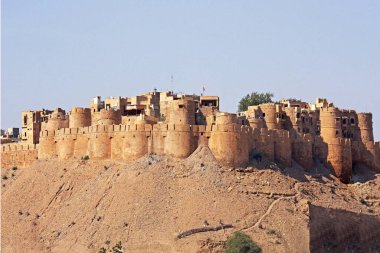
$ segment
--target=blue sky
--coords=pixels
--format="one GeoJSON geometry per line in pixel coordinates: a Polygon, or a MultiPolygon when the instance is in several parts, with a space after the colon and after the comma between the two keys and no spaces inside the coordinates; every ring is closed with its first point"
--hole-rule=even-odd
{"type": "Polygon", "coordinates": [[[376,138],[380,139],[380,39],[380,1],[303,1],[239,1],[176,0],[126,1],[69,0],[61,1],[2,0],[2,93],[1,98],[2,128],[21,125],[21,110],[60,107],[67,110],[74,106],[89,106],[89,99],[94,96],[132,96],[156,88],[160,90],[174,89],[179,92],[200,93],[202,86],[206,85],[206,93],[221,96],[221,110],[234,112],[241,97],[250,91],[272,91],[277,99],[292,97],[312,102],[317,97],[326,97],[342,108],[352,108],[358,111],[372,111],[376,138]],[[170,80],[171,74],[174,78],[173,86],[170,80]]]}

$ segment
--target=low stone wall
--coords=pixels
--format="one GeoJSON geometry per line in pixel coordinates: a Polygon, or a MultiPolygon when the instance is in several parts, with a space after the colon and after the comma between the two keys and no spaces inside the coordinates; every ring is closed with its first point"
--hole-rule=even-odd
{"type": "Polygon", "coordinates": [[[34,161],[38,159],[37,145],[29,144],[11,143],[13,144],[7,144],[1,145],[1,168],[22,167],[27,167],[31,165],[34,161]]]}

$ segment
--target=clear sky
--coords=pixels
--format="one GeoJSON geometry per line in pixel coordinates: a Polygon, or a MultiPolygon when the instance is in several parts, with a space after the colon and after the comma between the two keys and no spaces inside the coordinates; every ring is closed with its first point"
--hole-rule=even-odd
{"type": "Polygon", "coordinates": [[[134,1],[120,0],[67,0],[63,1],[23,0],[2,0],[2,96],[2,128],[21,125],[21,111],[27,109],[54,108],[59,107],[68,110],[73,106],[89,106],[89,98],[96,96],[132,96],[154,89],[192,93],[200,93],[202,86],[206,85],[206,94],[219,95],[221,99],[221,110],[234,112],[241,97],[250,91],[272,91],[277,99],[292,97],[314,102],[316,97],[326,97],[341,108],[352,108],[358,111],[372,111],[376,140],[380,138],[380,1],[350,0],[287,1],[193,0],[138,0],[134,1]],[[171,86],[171,74],[175,80],[171,86]]]}

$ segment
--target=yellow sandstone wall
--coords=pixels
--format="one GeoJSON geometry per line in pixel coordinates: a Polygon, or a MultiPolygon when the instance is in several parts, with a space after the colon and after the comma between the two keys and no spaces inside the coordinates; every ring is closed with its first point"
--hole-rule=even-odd
{"type": "Polygon", "coordinates": [[[55,135],[55,130],[51,131],[43,130],[45,131],[41,131],[40,135],[38,151],[38,158],[41,159],[49,159],[56,158],[57,156],[56,146],[55,135]]]}
{"type": "Polygon", "coordinates": [[[342,182],[346,183],[350,182],[352,173],[352,164],[351,139],[343,139],[341,130],[342,118],[341,119],[342,113],[336,108],[331,107],[329,108],[322,108],[320,112],[321,136],[324,142],[328,145],[327,160],[325,161],[326,165],[334,171],[336,175],[342,182]]]}
{"type": "Polygon", "coordinates": [[[274,145],[274,155],[275,161],[280,163],[286,166],[292,166],[292,142],[289,131],[281,130],[276,130],[278,131],[274,131],[275,138],[273,139],[275,140],[274,145]]]}
{"type": "Polygon", "coordinates": [[[116,111],[111,109],[109,110],[102,109],[98,112],[93,112],[91,115],[91,125],[117,125],[121,123],[121,114],[120,110],[116,110],[116,111]]]}
{"type": "Polygon", "coordinates": [[[193,133],[192,126],[187,124],[168,124],[167,132],[166,134],[164,148],[164,153],[171,156],[178,158],[185,158],[192,154],[196,147],[195,139],[193,133]]]}
{"type": "Polygon", "coordinates": [[[373,131],[372,114],[370,113],[358,113],[358,126],[360,134],[361,140],[364,142],[374,142],[373,131]]]}
{"type": "Polygon", "coordinates": [[[249,141],[252,130],[250,127],[233,124],[226,125],[216,125],[212,126],[212,130],[210,134],[209,142],[209,146],[213,154],[218,161],[225,165],[231,166],[240,165],[246,164],[249,160],[249,154],[250,148],[249,141]]]}
{"type": "Polygon", "coordinates": [[[167,111],[166,119],[166,123],[179,124],[184,124],[195,125],[195,102],[194,100],[184,99],[177,99],[179,100],[175,100],[169,101],[167,111]]]}
{"type": "Polygon", "coordinates": [[[69,128],[77,128],[86,127],[91,125],[91,109],[89,108],[85,108],[73,107],[69,114],[69,128]]]}
{"type": "Polygon", "coordinates": [[[265,113],[265,123],[264,123],[268,129],[281,129],[281,124],[277,116],[279,112],[279,105],[275,104],[264,104],[260,105],[260,108],[263,113],[265,113]]]}
{"type": "Polygon", "coordinates": [[[380,142],[376,142],[375,145],[375,167],[378,172],[380,172],[380,142]]]}
{"type": "Polygon", "coordinates": [[[313,159],[314,155],[313,150],[313,139],[311,135],[309,134],[297,134],[294,139],[293,142],[292,147],[293,155],[293,159],[304,168],[306,169],[310,169],[313,167],[314,163],[313,159]]]}
{"type": "Polygon", "coordinates": [[[34,161],[38,159],[37,145],[33,144],[27,144],[11,143],[13,144],[9,144],[1,145],[2,150],[1,151],[1,168],[20,167],[27,167],[31,165],[34,161]]]}
{"type": "Polygon", "coordinates": [[[352,171],[352,164],[351,145],[351,141],[348,139],[344,139],[340,138],[331,141],[328,145],[328,149],[327,164],[329,167],[333,169],[336,175],[341,181],[345,183],[349,183],[351,179],[352,171]]]}
{"type": "MultiPolygon", "coordinates": [[[[351,149],[366,150],[357,160],[369,166],[380,168],[380,144],[369,141],[364,145],[356,147],[349,139],[335,138],[336,120],[337,114],[333,111],[326,110],[321,121],[321,130],[324,136],[312,138],[310,134],[292,134],[288,131],[284,130],[262,128],[258,129],[247,126],[236,124],[236,115],[232,114],[219,113],[215,115],[215,125],[202,126],[180,123],[160,123],[152,125],[142,121],[135,121],[139,124],[127,125],[103,124],[76,128],[68,128],[41,131],[40,143],[36,146],[25,147],[16,145],[10,146],[2,145],[2,166],[26,166],[36,159],[49,159],[53,158],[64,159],[79,159],[87,155],[92,159],[121,159],[130,160],[137,159],[147,154],[167,155],[178,158],[185,158],[191,155],[199,145],[208,145],[217,160],[224,165],[237,166],[248,163],[252,152],[258,152],[271,160],[290,166],[294,160],[308,170],[314,163],[313,159],[317,158],[326,163],[343,182],[349,182],[351,178],[352,162],[352,153],[351,149]]],[[[80,118],[74,125],[86,125],[88,121],[80,118]]],[[[104,120],[109,121],[109,117],[103,117],[104,120]]]]}

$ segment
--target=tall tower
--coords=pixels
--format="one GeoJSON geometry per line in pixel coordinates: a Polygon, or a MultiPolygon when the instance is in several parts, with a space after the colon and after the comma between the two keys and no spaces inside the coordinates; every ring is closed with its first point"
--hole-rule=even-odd
{"type": "Polygon", "coordinates": [[[360,134],[361,141],[364,143],[367,142],[373,142],[374,140],[373,132],[372,113],[358,113],[358,127],[360,134]]]}

